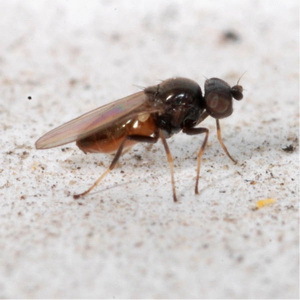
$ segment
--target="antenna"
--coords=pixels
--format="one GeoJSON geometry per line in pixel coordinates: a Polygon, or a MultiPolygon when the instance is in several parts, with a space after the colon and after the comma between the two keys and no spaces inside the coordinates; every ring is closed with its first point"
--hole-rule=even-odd
{"type": "Polygon", "coordinates": [[[239,83],[241,79],[245,74],[247,71],[245,71],[240,77],[238,80],[236,85],[239,85],[239,83]]]}

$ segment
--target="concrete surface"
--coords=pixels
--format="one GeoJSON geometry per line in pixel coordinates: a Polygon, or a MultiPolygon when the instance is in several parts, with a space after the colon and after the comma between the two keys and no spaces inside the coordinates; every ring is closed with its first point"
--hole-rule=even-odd
{"type": "Polygon", "coordinates": [[[98,298],[144,298],[299,298],[298,190],[299,176],[298,144],[299,32],[298,1],[18,1],[0,1],[0,124],[1,128],[0,207],[0,298],[11,298],[98,298]],[[121,158],[120,166],[89,196],[77,202],[70,196],[88,188],[111,161],[111,155],[84,155],[74,144],[43,151],[35,150],[34,143],[38,137],[54,127],[94,108],[170,77],[183,76],[196,80],[203,87],[205,77],[221,77],[233,85],[246,70],[241,82],[245,89],[244,100],[234,103],[234,115],[221,121],[224,140],[231,153],[239,162],[236,166],[226,157],[217,141],[214,119],[207,120],[202,124],[210,129],[210,138],[203,162],[200,185],[201,195],[194,196],[196,153],[203,139],[179,134],[168,141],[175,160],[175,177],[180,204],[173,204],[169,172],[162,145],[158,143],[150,149],[140,144],[121,158]],[[267,198],[277,199],[275,204],[255,210],[256,201],[267,198]]]}

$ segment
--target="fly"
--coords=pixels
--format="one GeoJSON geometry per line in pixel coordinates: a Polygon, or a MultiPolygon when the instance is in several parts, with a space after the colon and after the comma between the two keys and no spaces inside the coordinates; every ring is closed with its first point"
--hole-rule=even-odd
{"type": "Polygon", "coordinates": [[[170,78],[157,85],[148,87],[141,91],[98,108],[87,113],[52,130],[41,137],[35,144],[37,149],[47,149],[67,144],[73,142],[85,153],[116,153],[110,165],[106,170],[94,183],[91,187],[82,193],[72,196],[76,199],[86,195],[98,185],[103,179],[116,165],[123,152],[137,143],[155,143],[160,139],[164,147],[170,168],[173,198],[174,202],[177,202],[174,174],[174,168],[173,159],[167,141],[172,135],[181,131],[188,135],[205,134],[204,139],[197,155],[197,161],[195,193],[199,194],[198,183],[199,183],[201,160],[208,140],[209,130],[204,127],[195,127],[209,116],[215,118],[216,122],[218,140],[227,156],[235,163],[236,162],[229,153],[222,139],[220,124],[219,120],[230,116],[233,111],[233,98],[240,101],[243,97],[243,87],[238,83],[231,87],[227,82],[217,78],[206,79],[203,96],[200,86],[195,82],[186,78],[170,78]]]}

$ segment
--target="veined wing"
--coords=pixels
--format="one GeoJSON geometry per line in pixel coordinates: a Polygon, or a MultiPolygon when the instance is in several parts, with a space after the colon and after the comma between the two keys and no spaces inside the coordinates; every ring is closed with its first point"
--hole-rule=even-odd
{"type": "Polygon", "coordinates": [[[105,129],[117,122],[123,121],[147,112],[150,113],[158,111],[159,109],[151,107],[147,100],[148,98],[146,94],[142,91],[141,91],[110,103],[93,110],[58,127],[50,131],[37,140],[35,144],[37,149],[47,149],[62,145],[84,138],[94,133],[105,129]]]}

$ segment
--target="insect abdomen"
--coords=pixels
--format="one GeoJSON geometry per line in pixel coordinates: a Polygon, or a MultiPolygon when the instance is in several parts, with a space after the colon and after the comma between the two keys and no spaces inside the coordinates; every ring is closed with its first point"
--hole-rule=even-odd
{"type": "MultiPolygon", "coordinates": [[[[117,125],[114,124],[112,127],[106,129],[80,140],[76,142],[77,146],[85,153],[112,153],[116,151],[126,136],[131,135],[136,135],[151,136],[155,131],[156,126],[155,125],[152,116],[145,114],[121,124],[117,125]]],[[[138,142],[134,141],[127,141],[125,147],[128,148],[132,146],[138,142]]]]}

